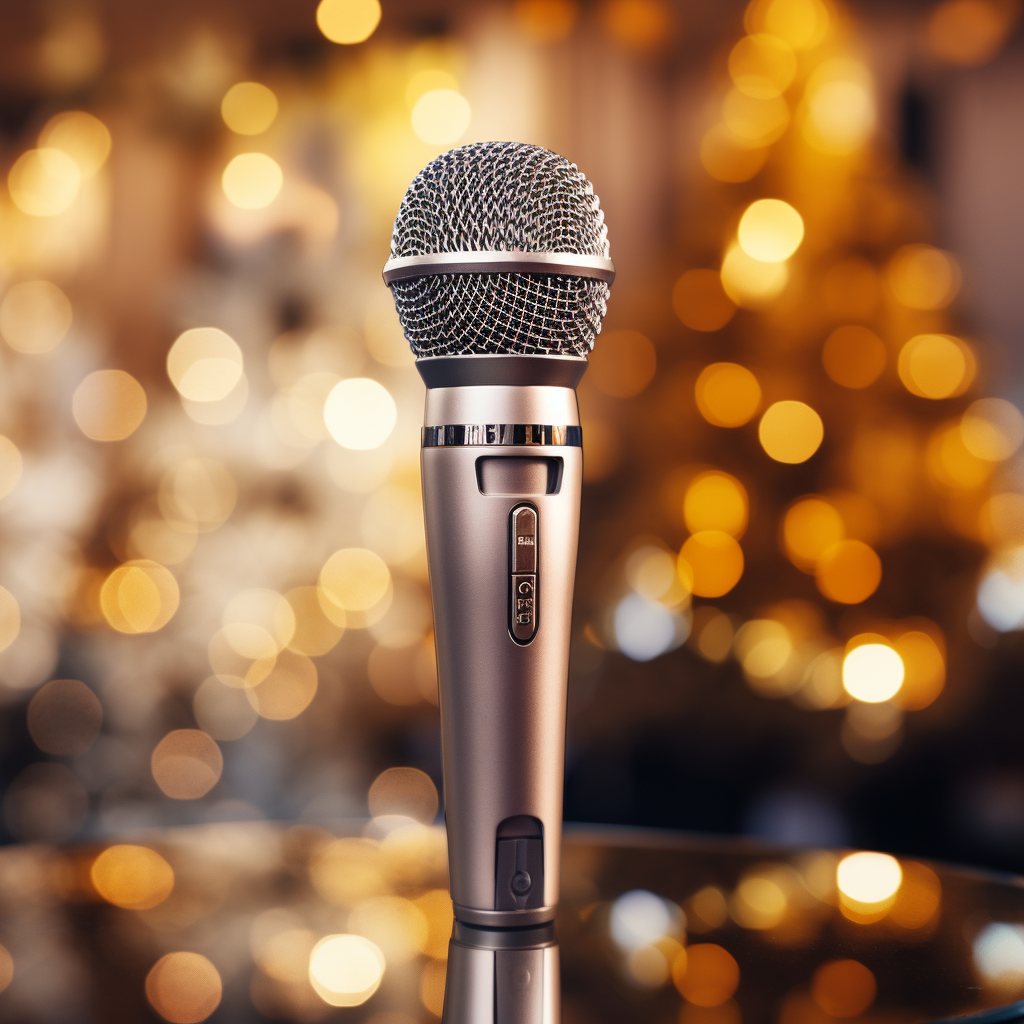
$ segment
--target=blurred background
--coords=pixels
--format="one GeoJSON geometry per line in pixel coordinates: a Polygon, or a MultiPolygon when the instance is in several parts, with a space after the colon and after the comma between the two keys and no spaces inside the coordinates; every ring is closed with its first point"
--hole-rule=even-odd
{"type": "Polygon", "coordinates": [[[417,461],[424,391],[380,275],[397,206],[412,176],[437,153],[472,140],[511,139],[546,145],[578,163],[600,194],[619,276],[581,392],[586,477],[570,671],[566,819],[743,834],[803,845],[853,845],[1020,870],[1024,848],[1021,639],[1024,617],[1024,357],[1021,353],[1024,138],[1024,58],[1017,0],[910,2],[600,0],[234,2],[157,4],[54,2],[0,7],[0,771],[4,842],[89,842],[158,826],[268,819],[302,823],[400,814],[429,824],[443,813],[438,712],[417,461]]]}

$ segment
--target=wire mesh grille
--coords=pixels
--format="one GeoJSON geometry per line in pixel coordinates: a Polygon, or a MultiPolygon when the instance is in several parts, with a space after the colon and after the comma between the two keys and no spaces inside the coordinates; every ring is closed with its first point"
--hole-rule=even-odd
{"type": "MultiPolygon", "coordinates": [[[[540,147],[519,143],[479,143],[452,150],[429,163],[411,183],[395,219],[391,246],[391,258],[461,251],[563,252],[608,257],[607,231],[598,199],[586,177],[566,159],[540,147]]],[[[608,283],[589,278],[548,274],[501,273],[426,276],[393,282],[390,286],[405,334],[416,356],[476,354],[548,354],[586,356],[592,348],[607,307],[608,283]]]]}

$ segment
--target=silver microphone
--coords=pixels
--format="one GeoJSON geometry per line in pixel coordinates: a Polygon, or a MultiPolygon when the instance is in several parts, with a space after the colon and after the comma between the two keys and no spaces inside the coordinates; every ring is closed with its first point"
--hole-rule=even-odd
{"type": "Polygon", "coordinates": [[[438,664],[450,881],[455,917],[445,1021],[484,1020],[482,1007],[519,985],[518,1003],[535,1007],[524,1019],[557,1020],[557,953],[551,924],[558,902],[567,672],[582,474],[581,434],[575,390],[600,327],[614,275],[602,210],[590,184],[571,162],[540,147],[517,143],[480,143],[447,152],[428,164],[411,183],[397,214],[384,276],[427,389],[421,463],[429,572],[438,664]]]}

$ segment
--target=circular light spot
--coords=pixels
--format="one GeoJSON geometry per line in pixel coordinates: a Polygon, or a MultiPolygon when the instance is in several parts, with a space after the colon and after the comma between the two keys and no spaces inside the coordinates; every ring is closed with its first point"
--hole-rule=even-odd
{"type": "Polygon", "coordinates": [[[670,36],[673,27],[672,16],[668,7],[662,0],[604,0],[599,12],[603,27],[610,37],[628,49],[638,53],[649,52],[662,46],[670,36]]]}
{"type": "Polygon", "coordinates": [[[629,583],[637,593],[649,600],[654,601],[665,598],[679,581],[676,569],[676,560],[669,551],[652,545],[642,547],[631,554],[626,563],[626,576],[629,583]]]}
{"type": "Polygon", "coordinates": [[[645,335],[633,330],[618,330],[603,333],[589,359],[589,381],[601,392],[614,398],[626,398],[633,397],[643,391],[654,377],[657,361],[654,345],[645,335]]]}
{"type": "Polygon", "coordinates": [[[433,89],[423,94],[416,102],[411,113],[411,121],[414,132],[422,141],[435,145],[447,145],[455,142],[464,135],[469,126],[471,118],[471,110],[469,102],[458,91],[451,89],[433,89]]]}
{"type": "Polygon", "coordinates": [[[738,241],[743,251],[754,260],[770,263],[779,263],[789,258],[799,248],[804,236],[804,225],[801,216],[790,204],[778,199],[760,199],[751,204],[744,213],[738,226],[738,241]]]}
{"type": "Polygon", "coordinates": [[[567,37],[575,25],[579,15],[579,8],[575,0],[516,0],[513,9],[513,16],[518,29],[531,42],[538,45],[550,45],[567,37]]]}
{"type": "Polygon", "coordinates": [[[172,382],[182,397],[195,402],[215,402],[226,398],[238,383],[243,371],[243,356],[240,348],[231,337],[219,329],[206,327],[187,330],[176,339],[167,355],[167,371],[172,382]]]}
{"type": "Polygon", "coordinates": [[[325,37],[335,43],[349,45],[363,42],[373,34],[381,18],[381,7],[378,0],[321,0],[316,12],[317,25],[325,37]]]}
{"type": "Polygon", "coordinates": [[[931,399],[943,399],[961,394],[969,385],[974,377],[976,365],[973,354],[961,340],[950,335],[926,334],[914,337],[904,345],[900,352],[897,367],[901,381],[912,394],[931,399]]]}
{"type": "Polygon", "coordinates": [[[65,211],[79,194],[82,176],[79,167],[71,157],[61,149],[46,147],[27,151],[14,163],[8,175],[8,185],[11,199],[22,212],[31,216],[42,217],[54,216],[65,211]]]}
{"type": "Polygon", "coordinates": [[[325,614],[330,615],[332,605],[346,612],[367,612],[385,599],[391,586],[391,576],[387,566],[381,558],[373,552],[362,548],[347,548],[335,552],[323,566],[319,578],[321,601],[325,614]]]}
{"type": "Polygon", "coordinates": [[[791,464],[797,464],[807,461],[818,449],[824,437],[823,423],[817,412],[806,404],[798,401],[787,400],[775,403],[764,413],[759,424],[759,439],[766,453],[776,461],[791,464]]]}
{"type": "Polygon", "coordinates": [[[818,561],[815,572],[818,589],[826,597],[839,603],[856,604],[865,600],[874,593],[881,581],[882,567],[880,558],[870,546],[858,540],[846,539],[837,542],[825,550],[818,561]]]}
{"type": "Polygon", "coordinates": [[[864,327],[852,325],[838,328],[829,335],[822,352],[822,362],[829,377],[842,386],[853,389],[865,388],[876,381],[885,367],[887,355],[885,345],[875,333],[864,327]]]}
{"type": "Polygon", "coordinates": [[[414,959],[427,939],[428,923],[422,911],[413,901],[399,896],[387,895],[373,897],[354,907],[349,916],[348,927],[355,933],[363,936],[373,942],[380,950],[387,962],[393,964],[404,964],[414,959]]]}
{"type": "Polygon", "coordinates": [[[391,394],[377,381],[369,378],[350,378],[339,382],[328,395],[323,415],[328,430],[336,442],[346,448],[357,450],[367,450],[379,447],[391,434],[397,419],[397,408],[391,394]]]}
{"type": "Polygon", "coordinates": [[[7,292],[0,307],[0,332],[11,348],[22,353],[37,354],[49,352],[62,341],[71,327],[73,316],[71,303],[59,287],[45,280],[24,281],[11,287],[7,292]]]}
{"type": "Polygon", "coordinates": [[[719,597],[731,590],[742,576],[744,565],[743,552],[735,538],[724,532],[715,530],[699,531],[686,540],[679,555],[679,571],[682,578],[692,578],[692,593],[701,597],[719,597]]]}
{"type": "Polygon", "coordinates": [[[94,176],[107,160],[111,147],[111,135],[105,124],[93,115],[83,111],[64,111],[51,118],[41,132],[38,140],[40,147],[62,150],[76,163],[83,180],[94,176]]]}
{"type": "Polygon", "coordinates": [[[294,719],[308,707],[317,692],[318,678],[316,667],[307,656],[286,649],[278,655],[272,668],[263,680],[254,686],[245,690],[245,696],[262,718],[279,721],[294,719]]]}
{"type": "Polygon", "coordinates": [[[701,943],[687,946],[687,955],[681,971],[673,970],[673,980],[681,995],[691,1004],[702,1007],[718,1007],[731,998],[739,985],[740,975],[739,965],[729,952],[717,944],[701,943]]]}
{"type": "Polygon", "coordinates": [[[234,596],[221,614],[227,640],[237,652],[250,660],[271,657],[288,646],[295,631],[296,623],[294,611],[288,601],[275,591],[264,588],[243,590],[234,596]]]}
{"type": "Polygon", "coordinates": [[[923,864],[915,862],[906,862],[902,865],[903,879],[895,901],[888,912],[888,919],[902,928],[911,929],[924,928],[933,922],[941,906],[942,888],[939,878],[932,869],[923,864]]]}
{"type": "Polygon", "coordinates": [[[811,984],[812,998],[823,1011],[833,1017],[846,1018],[858,1016],[872,1004],[878,991],[874,974],[865,966],[853,959],[841,959],[824,964],[815,971],[811,984]]]}
{"type": "Polygon", "coordinates": [[[928,19],[926,34],[927,47],[934,56],[953,65],[968,67],[984,64],[994,57],[1003,45],[1016,20],[1016,10],[1011,6],[1005,6],[985,0],[945,0],[933,8],[928,19]]]}
{"type": "Polygon", "coordinates": [[[767,32],[779,38],[796,50],[807,50],[815,48],[825,39],[830,27],[830,17],[828,9],[821,0],[755,0],[747,9],[743,23],[748,31],[767,32]]]}
{"type": "MultiPolygon", "coordinates": [[[[783,624],[772,619],[751,619],[737,631],[734,646],[737,657],[749,681],[756,683],[760,681],[774,679],[788,664],[794,648],[789,632],[783,624]]],[[[775,688],[758,685],[757,690],[765,695],[774,695],[775,688]]]]}
{"type": "Polygon", "coordinates": [[[436,816],[439,804],[437,789],[430,777],[420,770],[409,767],[395,767],[387,769],[376,778],[369,790],[369,808],[371,816],[392,815],[404,815],[425,824],[431,824],[436,816]]]}
{"type": "Polygon", "coordinates": [[[318,942],[311,953],[309,963],[309,979],[319,996],[331,1006],[357,1006],[367,1001],[379,987],[385,968],[385,960],[382,952],[373,942],[363,936],[348,934],[326,936],[318,942]]]}
{"type": "Polygon", "coordinates": [[[920,710],[928,706],[937,698],[944,688],[946,676],[946,668],[944,650],[933,636],[919,630],[912,630],[905,633],[895,641],[894,648],[902,660],[905,671],[903,683],[895,698],[900,707],[906,710],[920,710]]]}
{"type": "Polygon", "coordinates": [[[81,431],[92,440],[106,442],[120,441],[131,435],[138,427],[146,415],[147,403],[145,391],[134,377],[122,370],[113,369],[96,371],[88,375],[77,388],[72,399],[72,413],[81,431]]]}
{"type": "Polygon", "coordinates": [[[973,490],[988,482],[992,475],[993,463],[970,452],[965,445],[960,421],[954,421],[938,426],[929,440],[926,452],[926,463],[929,473],[934,481],[946,487],[963,490],[973,490]]]}
{"type": "Polygon", "coordinates": [[[278,111],[278,101],[273,91],[261,83],[253,82],[240,82],[231,87],[225,95],[221,104],[222,118],[229,129],[238,134],[247,135],[258,135],[267,130],[276,118],[278,111]]]}
{"type": "Polygon", "coordinates": [[[681,916],[677,907],[650,891],[638,889],[625,892],[614,901],[609,918],[609,927],[612,938],[622,950],[630,951],[651,945],[670,934],[678,934],[681,916]]]}
{"type": "Polygon", "coordinates": [[[0,499],[4,498],[14,490],[21,479],[23,468],[23,460],[20,452],[15,444],[4,435],[0,435],[0,499]]]}
{"type": "Polygon", "coordinates": [[[672,296],[673,308],[683,324],[691,329],[706,332],[714,332],[725,326],[735,313],[736,307],[723,290],[720,274],[710,269],[693,269],[682,274],[674,286],[672,296]]]}
{"type": "Polygon", "coordinates": [[[228,686],[215,676],[211,676],[200,685],[193,696],[193,713],[200,728],[215,740],[230,741],[239,739],[250,731],[259,718],[258,713],[241,688],[228,686]]]}
{"type": "Polygon", "coordinates": [[[207,794],[219,781],[223,768],[223,756],[216,742],[203,731],[192,729],[179,729],[168,733],[157,745],[151,757],[151,770],[156,783],[166,795],[174,799],[184,800],[197,799],[207,794]]]}
{"type": "Polygon", "coordinates": [[[728,249],[723,260],[721,271],[722,285],[729,298],[739,306],[755,309],[764,308],[782,293],[789,279],[789,270],[784,262],[766,262],[754,259],[745,252],[738,243],[728,249]]]}
{"type": "Polygon", "coordinates": [[[614,613],[613,626],[616,643],[620,651],[634,661],[650,661],[672,648],[677,638],[676,622],[671,612],[662,604],[634,593],[626,596],[617,605],[614,613]]]}
{"type": "Polygon", "coordinates": [[[786,102],[781,97],[761,98],[751,96],[737,88],[732,88],[723,101],[723,123],[738,145],[753,149],[758,149],[769,146],[780,138],[788,125],[790,116],[786,102]]]}
{"type": "Polygon", "coordinates": [[[756,412],[761,400],[761,389],[754,374],[746,368],[735,363],[721,362],[709,365],[702,370],[695,384],[695,399],[701,415],[712,425],[723,427],[738,427],[748,422],[756,412]]]}
{"type": "Polygon", "coordinates": [[[283,185],[283,173],[279,165],[268,155],[257,152],[239,154],[229,162],[222,175],[222,185],[224,193],[232,204],[242,209],[252,210],[266,207],[276,198],[283,185]]]}
{"type": "Polygon", "coordinates": [[[990,462],[1004,461],[1016,452],[1024,441],[1024,418],[1014,404],[1001,399],[982,399],[972,403],[965,412],[961,420],[960,431],[964,445],[971,454],[990,462]]]}
{"type": "Polygon", "coordinates": [[[725,124],[718,124],[711,128],[703,137],[700,148],[700,159],[703,167],[712,178],[731,183],[737,183],[750,180],[763,168],[770,151],[766,146],[762,148],[747,146],[738,141],[725,124]]]}
{"type": "Polygon", "coordinates": [[[742,879],[736,889],[732,901],[733,916],[741,926],[755,930],[763,930],[775,927],[784,919],[788,904],[787,895],[775,880],[767,877],[752,875],[742,879]]]}
{"type": "Polygon", "coordinates": [[[777,37],[763,32],[743,37],[734,47],[729,56],[729,71],[733,81],[739,90],[758,99],[769,99],[782,95],[793,81],[797,70],[796,58],[790,46],[777,37]]]}
{"type": "MultiPolygon", "coordinates": [[[[295,631],[289,643],[291,649],[311,657],[320,656],[329,652],[337,644],[344,632],[344,625],[340,625],[325,615],[323,611],[317,586],[293,588],[286,596],[295,617],[295,631]]],[[[344,619],[344,610],[339,607],[334,612],[335,618],[344,619]]]]}
{"type": "Polygon", "coordinates": [[[222,983],[218,971],[207,958],[197,953],[184,951],[169,953],[159,959],[147,975],[145,985],[147,998],[157,1013],[171,1024],[196,1024],[207,1019],[219,1006],[222,995],[222,983]]]}
{"type": "Polygon", "coordinates": [[[84,683],[70,678],[50,681],[34,695],[27,708],[27,726],[32,739],[41,750],[51,754],[69,756],[85,753],[89,749],[99,732],[103,718],[103,708],[95,693],[84,683]]]}
{"type": "Polygon", "coordinates": [[[389,892],[389,887],[382,873],[382,858],[379,845],[371,840],[359,838],[342,838],[331,842],[317,850],[311,860],[309,871],[311,880],[318,893],[336,906],[349,907],[367,898],[389,892]]]}
{"type": "Polygon", "coordinates": [[[167,898],[174,886],[174,872],[166,860],[157,852],[147,847],[134,845],[115,845],[104,850],[93,863],[90,870],[90,878],[97,891],[108,902],[126,909],[139,910],[154,907],[167,898]]]}
{"type": "Polygon", "coordinates": [[[19,634],[21,625],[21,617],[19,604],[12,594],[4,588],[0,586],[0,651],[4,650],[12,644],[19,634]]]}
{"type": "Polygon", "coordinates": [[[683,514],[687,528],[692,533],[708,530],[720,530],[738,539],[746,530],[748,515],[748,501],[746,491],[737,479],[721,471],[710,471],[699,474],[689,485],[684,499],[683,514]]]}
{"type": "Polygon", "coordinates": [[[905,671],[903,661],[898,652],[886,644],[866,643],[852,648],[843,661],[842,675],[844,688],[853,697],[866,703],[881,703],[895,696],[903,683],[905,671]]]}
{"type": "Polygon", "coordinates": [[[962,277],[959,267],[951,254],[925,244],[911,244],[903,247],[896,252],[890,261],[887,272],[889,285],[898,301],[909,308],[921,310],[934,310],[944,308],[950,304],[960,288],[962,277]]]}
{"type": "Polygon", "coordinates": [[[847,855],[838,863],[836,871],[836,884],[842,894],[862,904],[882,903],[895,895],[902,881],[902,871],[898,861],[888,854],[864,851],[847,855]]]}
{"type": "Polygon", "coordinates": [[[805,97],[806,108],[803,129],[803,137],[814,149],[829,155],[843,156],[854,152],[867,141],[876,124],[876,113],[869,72],[861,63],[844,59],[837,59],[821,64],[808,81],[805,97]]]}
{"type": "Polygon", "coordinates": [[[161,512],[175,528],[180,524],[185,529],[194,528],[202,532],[216,529],[230,516],[237,500],[237,485],[227,468],[215,459],[185,459],[167,472],[161,482],[158,496],[161,512]]]}
{"type": "Polygon", "coordinates": [[[145,633],[158,631],[172,618],[178,608],[180,592],[175,578],[166,568],[155,562],[143,559],[128,561],[113,570],[102,585],[100,592],[100,607],[108,623],[121,633],[145,633]]]}
{"type": "Polygon", "coordinates": [[[845,538],[845,526],[839,513],[832,504],[822,498],[811,496],[799,499],[791,505],[783,517],[781,535],[783,549],[790,561],[805,572],[813,572],[818,561],[825,551],[845,538]]]}

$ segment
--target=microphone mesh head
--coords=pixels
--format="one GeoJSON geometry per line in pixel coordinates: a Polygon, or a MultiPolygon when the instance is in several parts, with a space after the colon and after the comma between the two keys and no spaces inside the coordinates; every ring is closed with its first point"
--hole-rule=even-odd
{"type": "MultiPolygon", "coordinates": [[[[591,184],[573,163],[541,147],[520,143],[494,142],[468,145],[438,156],[417,175],[402,201],[393,227],[391,258],[461,251],[561,252],[609,257],[609,247],[604,217],[591,184]]],[[[394,281],[390,286],[405,335],[417,357],[478,354],[542,354],[586,356],[592,348],[607,307],[609,285],[602,281],[578,276],[518,273],[445,274],[394,281]]]]}

